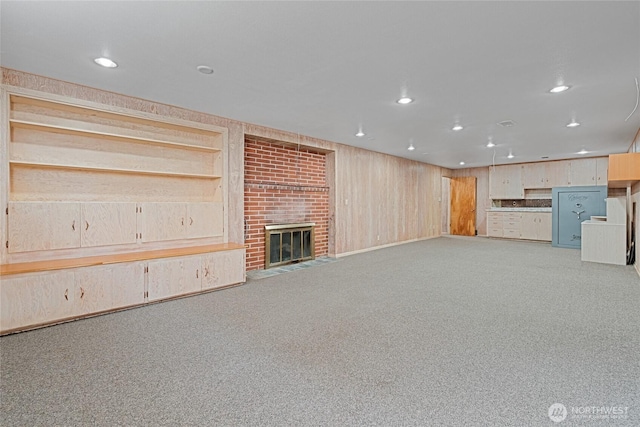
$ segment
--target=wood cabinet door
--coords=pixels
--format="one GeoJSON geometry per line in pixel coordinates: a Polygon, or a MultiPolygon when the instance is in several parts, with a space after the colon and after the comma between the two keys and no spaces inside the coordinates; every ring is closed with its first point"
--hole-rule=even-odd
{"type": "Polygon", "coordinates": [[[545,188],[545,167],[544,163],[532,163],[524,165],[523,170],[523,174],[522,178],[523,182],[523,189],[534,189],[545,188]]]}
{"type": "Polygon", "coordinates": [[[502,165],[490,168],[490,199],[520,199],[524,197],[524,193],[522,175],[522,165],[502,165]]]}
{"type": "Polygon", "coordinates": [[[243,282],[246,280],[245,275],[245,250],[241,250],[227,251],[211,253],[203,256],[202,279],[202,289],[213,289],[219,287],[243,282]]]}
{"type": "Polygon", "coordinates": [[[596,171],[597,181],[596,185],[608,185],[608,157],[602,157],[596,159],[596,171]]]}
{"type": "Polygon", "coordinates": [[[551,188],[561,186],[565,186],[569,185],[569,162],[565,161],[554,161],[550,162],[545,162],[545,181],[546,185],[545,188],[551,188]]]}
{"type": "Polygon", "coordinates": [[[71,317],[74,315],[74,274],[70,271],[59,271],[61,272],[32,273],[10,277],[3,277],[0,289],[0,331],[4,332],[12,329],[21,328],[71,317]]]}
{"type": "Polygon", "coordinates": [[[537,240],[538,236],[538,217],[537,213],[523,212],[521,222],[521,238],[531,240],[537,240]]]}
{"type": "Polygon", "coordinates": [[[144,262],[133,262],[111,265],[80,268],[75,270],[75,294],[74,299],[75,315],[84,315],[97,312],[144,303],[144,262]]]}
{"type": "Polygon", "coordinates": [[[578,159],[569,161],[570,164],[569,169],[569,184],[572,186],[591,186],[596,185],[596,159],[589,158],[587,159],[578,159]]]}
{"type": "Polygon", "coordinates": [[[152,301],[194,292],[201,290],[202,266],[201,255],[149,261],[148,266],[148,301],[152,301]]]}
{"type": "Polygon", "coordinates": [[[148,242],[170,240],[177,240],[185,238],[186,203],[177,203],[167,202],[165,203],[144,203],[138,206],[143,211],[139,213],[140,223],[138,230],[141,235],[141,242],[148,242]]]}
{"type": "Polygon", "coordinates": [[[52,202],[48,203],[38,202],[10,202],[8,218],[8,251],[11,253],[70,248],[76,248],[80,246],[80,204],[73,203],[52,202]]]}
{"type": "Polygon", "coordinates": [[[537,234],[538,240],[547,241],[551,242],[552,238],[552,212],[544,213],[539,213],[537,217],[539,218],[538,225],[538,230],[537,234]]]}
{"type": "Polygon", "coordinates": [[[136,203],[82,203],[81,208],[81,246],[84,247],[114,245],[132,243],[136,242],[136,203]]]}
{"type": "Polygon", "coordinates": [[[187,238],[196,238],[222,236],[223,234],[224,217],[223,206],[222,202],[211,202],[209,203],[188,203],[186,206],[186,230],[187,238]]]}
{"type": "Polygon", "coordinates": [[[450,234],[455,235],[473,236],[476,235],[476,177],[453,177],[450,182],[450,196],[451,200],[450,221],[450,234]]]}

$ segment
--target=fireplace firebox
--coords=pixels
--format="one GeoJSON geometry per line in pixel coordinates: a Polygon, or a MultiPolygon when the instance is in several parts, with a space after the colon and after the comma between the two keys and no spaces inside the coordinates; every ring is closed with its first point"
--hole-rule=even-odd
{"type": "Polygon", "coordinates": [[[314,244],[315,240],[314,231],[315,223],[296,223],[294,224],[274,224],[265,226],[265,269],[313,259],[315,258],[315,253],[314,244]]]}

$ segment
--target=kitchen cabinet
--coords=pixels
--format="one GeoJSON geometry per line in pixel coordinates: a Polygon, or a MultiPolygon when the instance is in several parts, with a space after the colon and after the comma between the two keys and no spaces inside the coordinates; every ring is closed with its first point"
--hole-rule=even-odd
{"type": "Polygon", "coordinates": [[[597,184],[598,186],[603,185],[607,185],[608,181],[608,167],[609,161],[608,157],[601,157],[596,159],[596,168],[597,184]]]}
{"type": "Polygon", "coordinates": [[[545,170],[545,188],[551,188],[561,186],[569,186],[569,175],[570,163],[567,161],[554,161],[550,162],[544,162],[545,170]]]}
{"type": "Polygon", "coordinates": [[[552,216],[551,212],[522,212],[521,230],[521,234],[520,238],[530,240],[551,241],[552,235],[552,216]]]}
{"type": "Polygon", "coordinates": [[[525,164],[523,167],[523,185],[525,189],[537,189],[546,187],[545,180],[545,163],[532,163],[530,164],[525,164]]]}
{"type": "Polygon", "coordinates": [[[520,199],[524,198],[524,190],[522,182],[522,165],[516,164],[518,165],[505,165],[490,167],[489,179],[490,193],[490,198],[495,200],[500,199],[520,199]]]}
{"type": "Polygon", "coordinates": [[[81,247],[103,246],[124,244],[136,242],[136,203],[81,203],[81,221],[80,225],[81,233],[81,247]]]}
{"type": "Polygon", "coordinates": [[[596,185],[597,177],[596,162],[596,158],[588,158],[584,159],[575,159],[569,161],[569,185],[574,186],[592,186],[596,185]]]}

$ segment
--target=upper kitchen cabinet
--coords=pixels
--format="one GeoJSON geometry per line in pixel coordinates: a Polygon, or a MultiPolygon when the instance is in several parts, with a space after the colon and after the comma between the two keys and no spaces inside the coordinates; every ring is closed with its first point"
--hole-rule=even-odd
{"type": "Polygon", "coordinates": [[[577,159],[569,161],[569,185],[574,186],[592,186],[597,185],[597,162],[595,158],[587,158],[585,159],[577,159]]]}
{"type": "Polygon", "coordinates": [[[490,180],[490,199],[520,199],[524,198],[524,191],[522,174],[523,166],[519,164],[514,165],[506,165],[490,167],[489,182],[490,180]]]}

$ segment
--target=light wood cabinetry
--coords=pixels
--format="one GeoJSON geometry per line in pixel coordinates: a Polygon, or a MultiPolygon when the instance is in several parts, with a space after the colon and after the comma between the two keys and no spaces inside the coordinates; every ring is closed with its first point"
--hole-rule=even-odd
{"type": "Polygon", "coordinates": [[[608,157],[601,157],[596,159],[596,167],[597,185],[608,185],[608,167],[609,161],[608,157]]]}
{"type": "Polygon", "coordinates": [[[597,179],[597,163],[595,158],[589,158],[585,159],[577,159],[569,161],[569,185],[574,186],[592,186],[596,185],[597,179]]]}
{"type": "Polygon", "coordinates": [[[552,225],[552,212],[501,211],[503,212],[488,212],[488,237],[494,237],[546,241],[551,241],[552,235],[551,227],[552,225]]]}
{"type": "Polygon", "coordinates": [[[44,202],[40,203],[24,202],[10,202],[8,206],[8,217],[17,219],[8,222],[8,242],[5,246],[10,253],[60,249],[80,247],[81,239],[81,216],[79,203],[54,203],[44,202]]]}
{"type": "Polygon", "coordinates": [[[201,269],[201,256],[192,256],[190,257],[182,257],[149,261],[147,269],[148,275],[148,301],[154,301],[178,295],[196,292],[201,290],[201,282],[202,278],[201,269]]]}
{"type": "Polygon", "coordinates": [[[545,163],[532,163],[523,165],[523,185],[525,189],[537,189],[546,187],[545,179],[546,175],[545,163]]]}
{"type": "Polygon", "coordinates": [[[545,188],[551,188],[561,186],[565,186],[569,185],[569,169],[570,163],[567,161],[554,161],[550,162],[544,162],[545,172],[545,188]]]}
{"type": "Polygon", "coordinates": [[[524,196],[524,190],[522,182],[522,165],[503,165],[490,167],[490,172],[489,176],[490,184],[490,198],[495,199],[522,199],[524,196]]]}
{"type": "Polygon", "coordinates": [[[28,325],[36,325],[43,324],[57,320],[72,317],[74,312],[75,283],[73,271],[60,271],[51,273],[40,273],[3,277],[0,288],[0,331],[5,331],[28,325]]]}
{"type": "Polygon", "coordinates": [[[529,240],[552,241],[552,214],[549,212],[522,212],[521,231],[520,238],[529,240]]]}
{"type": "Polygon", "coordinates": [[[243,250],[218,252],[207,254],[202,256],[202,289],[206,290],[218,288],[233,283],[239,283],[246,281],[244,269],[239,269],[227,268],[231,265],[245,265],[245,254],[243,250]]]}
{"type": "Polygon", "coordinates": [[[226,157],[228,129],[26,90],[1,86],[2,122],[9,126],[1,134],[0,159],[7,178],[3,183],[1,200],[6,203],[6,241],[2,242],[0,334],[57,322],[238,283],[245,281],[244,247],[229,243],[226,227],[228,211],[226,157]],[[204,268],[217,278],[202,287],[204,268]]]}

